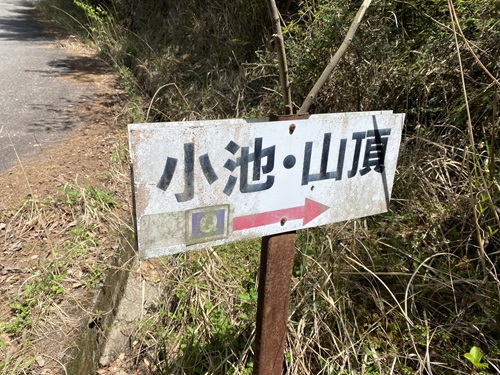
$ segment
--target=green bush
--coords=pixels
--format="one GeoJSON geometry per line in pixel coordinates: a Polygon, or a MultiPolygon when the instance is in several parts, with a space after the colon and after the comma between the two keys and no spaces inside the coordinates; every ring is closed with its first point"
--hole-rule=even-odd
{"type": "MultiPolygon", "coordinates": [[[[403,1],[374,0],[348,50],[311,109],[311,113],[390,109],[408,114],[390,210],[386,215],[301,232],[298,237],[285,365],[287,374],[308,372],[317,374],[346,373],[383,373],[424,374],[431,366],[434,374],[470,371],[462,353],[477,345],[498,364],[500,329],[497,268],[500,195],[498,157],[493,92],[497,89],[462,41],[458,37],[469,104],[465,105],[455,40],[447,0],[403,1]],[[467,123],[467,108],[471,113],[471,132],[467,123]]],[[[105,7],[106,17],[98,16],[101,3],[44,0],[40,2],[70,4],[83,34],[122,75],[128,93],[147,94],[147,105],[135,100],[134,106],[150,114],[148,121],[196,119],[263,115],[281,108],[276,55],[270,42],[270,25],[264,1],[154,1],[108,0],[105,7]]],[[[252,340],[255,272],[257,265],[255,246],[216,249],[212,252],[184,254],[164,260],[164,301],[151,308],[137,339],[146,350],[137,355],[168,373],[223,373],[248,374],[252,366],[252,340]]],[[[292,95],[297,108],[344,37],[361,1],[283,0],[277,3],[281,12],[292,81],[292,95]]],[[[486,68],[496,77],[500,76],[499,53],[499,0],[454,1],[462,28],[473,49],[486,68]]],[[[91,195],[100,206],[113,206],[113,198],[94,191],[91,195]]],[[[78,196],[73,189],[65,190],[66,204],[77,204],[78,196]]],[[[65,20],[72,19],[67,12],[58,12],[65,20]]]]}
{"type": "MultiPolygon", "coordinates": [[[[407,113],[407,123],[413,129],[417,124],[430,125],[452,122],[464,129],[466,116],[461,87],[458,62],[447,1],[382,1],[374,2],[368,11],[349,49],[318,99],[312,111],[316,113],[326,112],[389,109],[407,113]]],[[[289,55],[295,100],[301,101],[319,75],[332,53],[340,46],[360,2],[333,2],[326,0],[312,1],[298,1],[300,11],[290,17],[285,29],[285,38],[289,55]]],[[[495,76],[499,76],[498,50],[500,43],[500,29],[498,21],[500,1],[456,1],[456,8],[464,33],[471,42],[483,63],[495,76]]],[[[475,122],[480,121],[485,111],[491,111],[492,93],[490,80],[462,44],[461,53],[475,122]]]]}

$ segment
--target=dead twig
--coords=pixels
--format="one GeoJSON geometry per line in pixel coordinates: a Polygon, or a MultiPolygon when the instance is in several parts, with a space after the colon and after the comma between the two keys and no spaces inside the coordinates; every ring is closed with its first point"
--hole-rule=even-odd
{"type": "Polygon", "coordinates": [[[273,38],[276,43],[279,67],[279,73],[285,110],[285,114],[293,114],[293,108],[287,61],[282,30],[281,29],[279,12],[274,0],[267,0],[267,3],[272,22],[273,32],[273,38]]]}

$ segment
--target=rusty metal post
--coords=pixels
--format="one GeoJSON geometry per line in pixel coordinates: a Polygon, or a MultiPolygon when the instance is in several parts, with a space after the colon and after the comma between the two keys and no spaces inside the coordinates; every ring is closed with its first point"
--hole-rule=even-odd
{"type": "Polygon", "coordinates": [[[289,232],[271,236],[263,237],[262,242],[258,295],[254,366],[254,375],[282,375],[286,329],[289,312],[289,305],[296,232],[289,232]]]}
{"type": "MultiPolygon", "coordinates": [[[[289,304],[295,246],[296,231],[263,237],[261,251],[256,327],[254,366],[253,375],[282,375],[287,323],[289,312],[289,304]]],[[[270,116],[271,121],[304,119],[309,118],[308,114],[299,115],[270,116]]],[[[286,223],[286,218],[283,218],[283,223],[286,223]]]]}

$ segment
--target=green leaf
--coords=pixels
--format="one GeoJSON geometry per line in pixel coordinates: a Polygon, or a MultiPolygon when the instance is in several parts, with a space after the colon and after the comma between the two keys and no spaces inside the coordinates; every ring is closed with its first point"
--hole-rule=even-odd
{"type": "Polygon", "coordinates": [[[481,360],[483,356],[483,352],[482,351],[479,347],[474,346],[470,349],[470,353],[465,353],[464,356],[466,358],[471,362],[473,366],[479,369],[485,368],[489,367],[487,363],[482,363],[481,360]]]}
{"type": "Polygon", "coordinates": [[[483,369],[488,368],[488,363],[479,363],[475,366],[479,369],[483,369]]]}
{"type": "Polygon", "coordinates": [[[471,361],[478,363],[481,361],[483,354],[480,348],[475,346],[473,346],[470,351],[471,357],[474,359],[471,361]]]}

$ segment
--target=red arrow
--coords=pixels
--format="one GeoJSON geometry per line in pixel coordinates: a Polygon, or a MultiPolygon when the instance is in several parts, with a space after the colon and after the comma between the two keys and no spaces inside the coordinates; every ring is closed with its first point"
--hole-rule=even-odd
{"type": "Polygon", "coordinates": [[[233,230],[235,231],[272,224],[280,222],[284,217],[287,221],[292,220],[303,219],[303,225],[305,225],[317,217],[330,208],[306,197],[304,206],[294,207],[256,214],[238,217],[234,218],[233,225],[233,230]]]}

